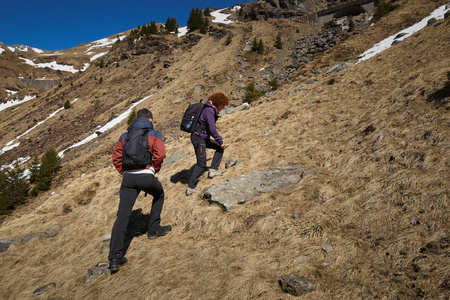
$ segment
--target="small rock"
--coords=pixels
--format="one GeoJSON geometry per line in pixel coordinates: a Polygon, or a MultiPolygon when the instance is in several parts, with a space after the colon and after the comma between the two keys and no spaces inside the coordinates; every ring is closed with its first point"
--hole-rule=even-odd
{"type": "Polygon", "coordinates": [[[110,273],[109,266],[109,264],[104,262],[98,264],[94,267],[89,269],[88,270],[85,280],[85,283],[87,283],[91,282],[96,279],[99,275],[110,273]]]}
{"type": "Polygon", "coordinates": [[[43,238],[48,238],[53,237],[57,235],[61,229],[59,226],[55,225],[54,224],[50,230],[40,234],[40,237],[43,238]]]}
{"type": "Polygon", "coordinates": [[[295,89],[291,90],[288,94],[287,97],[289,97],[293,95],[297,94],[297,89],[295,89]]]}
{"type": "Polygon", "coordinates": [[[295,273],[292,273],[288,275],[281,275],[279,282],[280,286],[283,292],[288,293],[295,296],[301,296],[312,291],[316,290],[316,283],[308,278],[301,277],[295,273]]]}
{"type": "Polygon", "coordinates": [[[233,159],[228,159],[225,165],[225,168],[228,169],[228,168],[233,166],[237,164],[238,163],[238,159],[236,158],[231,158],[233,159]]]}
{"type": "Polygon", "coordinates": [[[34,292],[35,295],[39,295],[43,293],[49,289],[54,288],[56,288],[56,283],[52,282],[46,285],[36,289],[34,292]]]}
{"type": "Polygon", "coordinates": [[[428,26],[432,25],[437,22],[437,19],[435,18],[430,18],[427,23],[427,27],[428,26]]]}
{"type": "Polygon", "coordinates": [[[108,241],[112,240],[111,239],[111,233],[107,233],[109,234],[106,234],[102,236],[102,240],[103,242],[108,241]]]}
{"type": "Polygon", "coordinates": [[[184,153],[182,152],[178,152],[173,154],[164,160],[163,165],[166,166],[172,164],[176,162],[183,157],[184,153]]]}
{"type": "Polygon", "coordinates": [[[25,237],[23,238],[23,242],[24,240],[25,242],[37,237],[37,235],[33,233],[32,233],[25,235],[25,237]]]}
{"type": "Polygon", "coordinates": [[[199,94],[201,92],[202,88],[201,86],[196,86],[194,89],[194,93],[197,94],[199,94]]]}
{"type": "Polygon", "coordinates": [[[330,68],[326,73],[328,74],[337,72],[341,72],[342,71],[350,66],[354,65],[354,63],[340,63],[330,68]]]}
{"type": "Polygon", "coordinates": [[[332,251],[333,247],[330,245],[327,245],[321,249],[328,254],[328,253],[332,251]]]}
{"type": "Polygon", "coordinates": [[[0,240],[0,252],[4,252],[8,250],[8,249],[12,243],[21,241],[22,240],[14,239],[8,239],[4,240],[0,240]]]}
{"type": "Polygon", "coordinates": [[[265,94],[266,97],[270,97],[274,96],[277,92],[278,91],[270,91],[265,94]]]}
{"type": "Polygon", "coordinates": [[[178,98],[171,103],[175,104],[181,102],[185,100],[185,97],[181,97],[179,98],[178,98]]]}

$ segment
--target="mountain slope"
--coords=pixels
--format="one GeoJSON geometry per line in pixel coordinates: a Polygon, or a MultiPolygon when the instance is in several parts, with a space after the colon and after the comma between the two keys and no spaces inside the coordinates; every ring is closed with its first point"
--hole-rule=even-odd
{"type": "MultiPolygon", "coordinates": [[[[50,136],[45,128],[33,135],[62,150],[91,133],[96,127],[129,107],[131,101],[149,96],[139,107],[149,106],[155,114],[155,126],[164,133],[169,157],[180,152],[182,158],[162,168],[158,176],[165,188],[166,198],[163,211],[163,224],[172,224],[174,230],[170,235],[149,242],[139,230],[149,211],[150,199],[139,195],[133,216],[135,234],[127,253],[129,263],[113,276],[103,275],[90,283],[83,283],[88,268],[107,260],[107,248],[101,237],[112,229],[119,198],[117,194],[121,179],[109,161],[113,144],[125,127],[126,123],[100,135],[96,142],[65,152],[63,169],[52,192],[42,195],[7,219],[0,228],[0,237],[21,239],[28,233],[42,234],[56,224],[62,229],[55,237],[13,243],[2,258],[2,288],[0,295],[4,298],[32,298],[35,289],[55,281],[56,287],[45,292],[45,297],[100,299],[104,298],[193,299],[292,298],[280,291],[277,281],[281,275],[295,272],[317,282],[317,290],[302,297],[309,299],[340,298],[417,298],[446,299],[449,295],[448,177],[449,161],[448,75],[449,55],[449,20],[441,20],[377,55],[337,73],[325,73],[338,62],[357,62],[357,57],[372,45],[408,26],[428,15],[445,1],[424,4],[414,1],[396,1],[402,5],[372,26],[298,68],[268,101],[220,118],[218,128],[228,146],[224,159],[237,158],[240,164],[226,170],[225,177],[201,180],[199,187],[203,189],[232,177],[271,167],[296,164],[322,171],[307,176],[283,191],[263,194],[227,213],[197,197],[184,197],[185,183],[173,179],[185,175],[195,162],[188,136],[179,133],[176,122],[187,104],[216,91],[224,91],[238,105],[244,93],[241,86],[252,80],[263,84],[264,70],[276,61],[282,66],[289,66],[296,39],[315,28],[304,25],[260,21],[217,28],[225,32],[217,36],[203,36],[197,44],[195,34],[181,42],[174,37],[150,38],[142,48],[129,48],[125,43],[116,45],[104,59],[108,67],[93,68],[64,82],[61,90],[49,92],[44,103],[38,103],[39,113],[45,116],[60,107],[66,99],[78,99],[69,110],[47,124],[55,134],[50,136]],[[267,46],[281,29],[286,30],[285,49],[261,57],[242,50],[247,42],[261,37],[267,46]],[[231,44],[223,46],[228,32],[234,33],[231,44]],[[321,249],[327,245],[334,247],[327,253],[321,249]],[[115,64],[124,53],[128,58],[115,64]]],[[[8,141],[25,130],[27,124],[11,123],[3,128],[8,141]]],[[[38,111],[27,101],[28,115],[19,115],[22,109],[10,112],[14,118],[31,119],[38,111]]]]}

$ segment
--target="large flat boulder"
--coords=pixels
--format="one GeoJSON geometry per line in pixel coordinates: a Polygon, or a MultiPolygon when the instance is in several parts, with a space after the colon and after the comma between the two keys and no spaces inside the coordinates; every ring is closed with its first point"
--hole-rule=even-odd
{"type": "Polygon", "coordinates": [[[312,173],[321,171],[314,169],[306,169],[300,165],[287,165],[289,166],[276,167],[271,169],[259,170],[252,172],[248,174],[230,178],[208,188],[200,197],[212,203],[218,204],[228,211],[236,204],[243,204],[261,193],[268,193],[281,190],[294,183],[298,182],[302,177],[312,173]]]}

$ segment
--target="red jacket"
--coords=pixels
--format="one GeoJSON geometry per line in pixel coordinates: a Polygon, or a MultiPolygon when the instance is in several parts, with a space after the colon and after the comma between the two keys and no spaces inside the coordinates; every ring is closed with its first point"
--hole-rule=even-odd
{"type": "MultiPolygon", "coordinates": [[[[152,166],[156,173],[160,171],[164,158],[166,157],[166,152],[165,147],[161,133],[153,129],[153,125],[148,119],[142,117],[135,120],[131,126],[133,127],[136,126],[142,128],[147,128],[152,129],[148,133],[148,140],[149,150],[152,154],[152,161],[151,165],[147,165],[145,169],[148,169],[152,166]]],[[[122,166],[122,153],[125,139],[127,135],[127,131],[126,133],[122,134],[115,146],[112,157],[113,157],[113,163],[118,172],[121,174],[125,171],[122,166]]]]}

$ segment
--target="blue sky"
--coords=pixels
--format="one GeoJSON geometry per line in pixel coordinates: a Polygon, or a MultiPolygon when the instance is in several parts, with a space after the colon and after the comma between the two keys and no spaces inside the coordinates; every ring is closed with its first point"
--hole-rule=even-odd
{"type": "Polygon", "coordinates": [[[168,17],[175,17],[181,26],[185,26],[192,8],[224,8],[233,6],[240,3],[246,3],[250,1],[226,0],[146,0],[130,0],[126,1],[112,0],[105,1],[95,0],[0,0],[0,41],[8,45],[21,44],[47,50],[57,50],[71,48],[82,43],[86,43],[134,28],[140,25],[147,24],[154,20],[158,23],[165,23],[168,17]]]}

